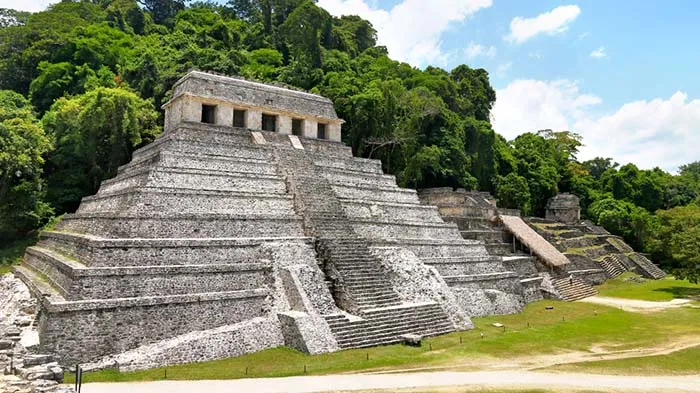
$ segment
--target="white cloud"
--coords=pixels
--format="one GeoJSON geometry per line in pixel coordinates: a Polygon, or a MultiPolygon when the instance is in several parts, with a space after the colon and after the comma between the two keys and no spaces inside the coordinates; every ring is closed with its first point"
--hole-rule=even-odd
{"type": "Polygon", "coordinates": [[[48,5],[56,3],[60,1],[60,0],[0,0],[0,8],[7,8],[25,11],[36,12],[41,11],[46,9],[48,5]]]}
{"type": "Polygon", "coordinates": [[[497,52],[495,46],[491,46],[487,47],[471,42],[465,50],[465,54],[468,59],[473,59],[481,56],[490,57],[494,57],[497,52]]]}
{"type": "Polygon", "coordinates": [[[632,162],[642,168],[660,167],[673,172],[678,166],[698,159],[697,147],[700,143],[700,135],[697,131],[697,126],[700,122],[700,99],[689,99],[685,92],[677,92],[667,99],[659,98],[626,103],[610,114],[599,116],[593,113],[597,106],[602,102],[599,97],[581,92],[576,82],[565,80],[550,81],[528,80],[515,80],[503,89],[497,90],[497,99],[493,112],[494,129],[509,139],[525,132],[543,129],[568,130],[582,134],[585,145],[579,155],[579,159],[589,159],[597,156],[610,157],[621,163],[632,162]]]}
{"type": "Polygon", "coordinates": [[[597,58],[602,58],[607,56],[607,54],[604,46],[600,46],[599,48],[595,50],[590,53],[590,57],[597,58]]]}
{"type": "Polygon", "coordinates": [[[513,18],[510,24],[510,33],[504,38],[508,41],[518,43],[522,43],[539,34],[545,34],[552,35],[562,33],[568,29],[568,25],[576,19],[582,10],[576,5],[566,5],[557,7],[550,11],[541,14],[533,18],[529,18],[517,17],[513,18]]]}
{"type": "Polygon", "coordinates": [[[442,34],[449,29],[450,23],[463,21],[469,16],[484,8],[491,7],[492,0],[441,0],[437,6],[434,2],[422,0],[403,0],[388,11],[374,6],[370,0],[319,0],[318,5],[333,15],[358,15],[370,21],[378,32],[378,44],[387,46],[391,57],[418,66],[445,63],[447,55],[443,53],[440,40],[442,34]]]}
{"type": "Polygon", "coordinates": [[[543,54],[539,51],[534,51],[536,52],[530,52],[528,53],[528,57],[533,59],[540,60],[544,58],[543,54]]]}
{"type": "Polygon", "coordinates": [[[512,139],[521,133],[549,128],[556,130],[568,128],[573,121],[583,118],[587,108],[601,102],[601,98],[591,95],[581,94],[576,82],[565,80],[548,81],[530,80],[514,80],[506,88],[497,90],[497,99],[492,113],[495,130],[503,135],[508,139],[512,139]]]}

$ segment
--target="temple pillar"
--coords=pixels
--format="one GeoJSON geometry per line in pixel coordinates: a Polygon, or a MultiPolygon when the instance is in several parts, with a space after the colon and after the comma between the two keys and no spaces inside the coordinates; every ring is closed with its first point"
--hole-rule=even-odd
{"type": "Polygon", "coordinates": [[[246,111],[246,128],[254,130],[262,130],[262,112],[250,109],[246,111]]]}
{"type": "Polygon", "coordinates": [[[292,134],[292,118],[288,116],[280,115],[277,118],[277,132],[281,134],[292,134]]]}

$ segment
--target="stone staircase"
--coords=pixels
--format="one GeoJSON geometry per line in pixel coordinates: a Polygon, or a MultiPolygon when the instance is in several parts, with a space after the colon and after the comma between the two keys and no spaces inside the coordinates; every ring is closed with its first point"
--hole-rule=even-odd
{"type": "Polygon", "coordinates": [[[574,276],[573,279],[566,277],[553,279],[552,282],[555,287],[565,301],[573,301],[596,295],[598,293],[596,289],[580,278],[574,276]]]}
{"type": "Polygon", "coordinates": [[[444,318],[440,317],[442,311],[436,303],[428,303],[419,305],[400,306],[366,310],[366,319],[353,319],[344,314],[328,315],[326,319],[335,335],[339,345],[342,349],[351,348],[356,348],[395,343],[402,341],[401,335],[410,334],[425,335],[425,332],[429,332],[433,335],[444,334],[454,331],[454,327],[444,318]]]}
{"type": "Polygon", "coordinates": [[[642,254],[638,253],[630,253],[629,257],[636,267],[639,273],[647,278],[658,279],[665,277],[665,273],[652,262],[642,254]]]}
{"type": "Polygon", "coordinates": [[[400,305],[401,301],[387,281],[379,267],[379,261],[370,252],[366,242],[353,236],[343,239],[333,239],[323,238],[319,240],[318,247],[327,263],[331,263],[336,271],[331,274],[337,273],[335,286],[339,286],[350,293],[360,310],[400,305]]]}
{"type": "Polygon", "coordinates": [[[295,208],[304,216],[307,234],[316,236],[317,241],[316,248],[323,270],[329,279],[332,293],[339,307],[355,315],[338,314],[325,316],[341,348],[362,347],[394,343],[402,340],[401,336],[410,333],[428,336],[452,332],[455,328],[437,303],[415,304],[404,304],[391,286],[380,267],[380,261],[371,253],[367,242],[356,234],[341,204],[329,183],[307,154],[291,150],[279,152],[280,169],[286,172],[289,187],[295,188],[295,208]]]}
{"type": "Polygon", "coordinates": [[[614,255],[609,255],[604,257],[600,262],[600,264],[606,272],[607,275],[612,278],[616,277],[623,273],[627,270],[623,264],[620,261],[618,256],[613,254],[614,255]]]}

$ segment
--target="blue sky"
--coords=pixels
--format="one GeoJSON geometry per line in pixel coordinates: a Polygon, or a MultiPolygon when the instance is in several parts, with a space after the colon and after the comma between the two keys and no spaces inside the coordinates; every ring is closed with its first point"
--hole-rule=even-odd
{"type": "MultiPolygon", "coordinates": [[[[582,160],[598,156],[612,157],[621,163],[632,162],[643,168],[658,166],[674,172],[679,165],[700,159],[700,79],[696,74],[700,67],[700,55],[696,41],[700,36],[700,25],[696,22],[700,11],[700,2],[689,0],[656,1],[598,0],[561,1],[487,0],[318,0],[318,4],[334,15],[357,14],[371,21],[377,30],[380,44],[386,45],[392,57],[421,68],[430,65],[451,69],[462,63],[488,70],[497,93],[497,101],[491,116],[495,130],[510,139],[524,132],[547,128],[573,131],[583,135],[585,145],[579,156],[582,160]]],[[[0,7],[19,7],[34,11],[45,8],[51,0],[0,0],[0,7]]]]}
{"type": "Polygon", "coordinates": [[[420,67],[435,65],[450,69],[462,63],[488,70],[498,98],[491,117],[495,130],[510,139],[524,132],[548,128],[573,131],[583,135],[585,145],[578,158],[612,157],[621,163],[632,162],[643,168],[658,166],[674,172],[679,165],[700,159],[700,79],[694,74],[700,67],[700,51],[694,49],[700,33],[697,17],[700,12],[700,2],[687,0],[659,1],[616,1],[430,0],[319,0],[319,4],[335,15],[356,13],[372,21],[377,29],[380,43],[386,45],[393,57],[420,67]]]}

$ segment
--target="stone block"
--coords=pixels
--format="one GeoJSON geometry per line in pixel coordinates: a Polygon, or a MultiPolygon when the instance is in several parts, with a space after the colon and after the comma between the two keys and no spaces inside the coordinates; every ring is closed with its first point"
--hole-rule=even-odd
{"type": "Polygon", "coordinates": [[[228,105],[224,105],[220,104],[221,105],[217,105],[216,112],[216,124],[218,125],[231,126],[233,123],[233,107],[228,105]]]}
{"type": "Polygon", "coordinates": [[[34,366],[30,367],[17,368],[16,371],[19,376],[25,379],[30,381],[40,379],[51,380],[53,377],[53,372],[50,370],[43,366],[34,366]]]}
{"type": "Polygon", "coordinates": [[[32,355],[27,355],[23,357],[24,366],[27,367],[40,365],[50,363],[54,361],[54,356],[49,354],[30,354],[32,355]]]}
{"type": "Polygon", "coordinates": [[[246,121],[245,123],[247,128],[253,130],[262,130],[262,112],[257,110],[250,110],[250,109],[246,111],[246,121]]]}
{"type": "Polygon", "coordinates": [[[420,347],[422,343],[422,338],[420,335],[412,334],[405,334],[401,336],[400,336],[404,344],[409,346],[420,347]]]}
{"type": "Polygon", "coordinates": [[[337,351],[340,349],[326,321],[323,317],[306,313],[293,311],[278,313],[278,315],[286,345],[310,354],[317,354],[337,351]]]}

